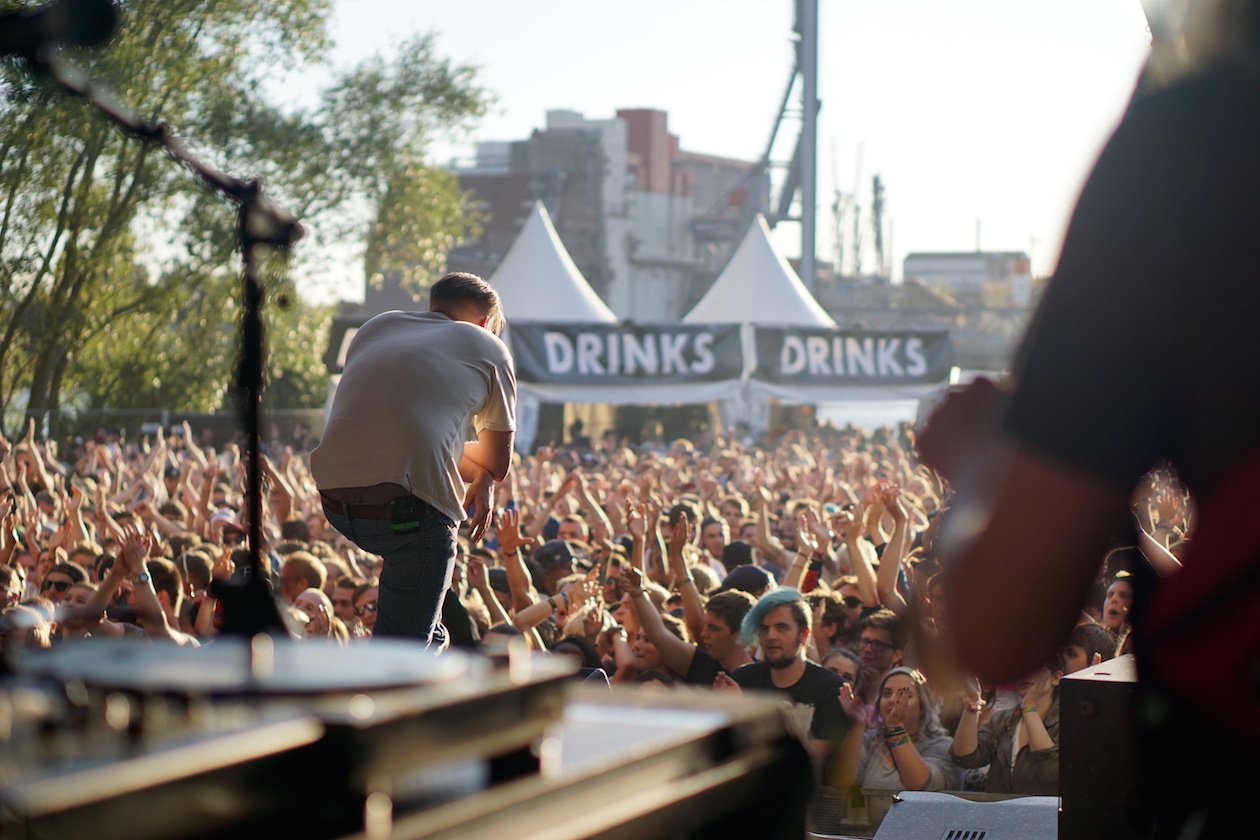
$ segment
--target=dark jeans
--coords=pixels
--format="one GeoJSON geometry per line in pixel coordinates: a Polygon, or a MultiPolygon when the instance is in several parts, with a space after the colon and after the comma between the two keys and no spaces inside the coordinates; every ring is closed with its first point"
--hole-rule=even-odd
{"type": "Polygon", "coordinates": [[[363,550],[382,557],[376,621],[372,636],[420,639],[439,647],[446,643],[446,631],[439,619],[444,595],[450,585],[456,552],[456,525],[446,516],[427,503],[421,502],[419,529],[406,533],[395,533],[391,521],[355,517],[349,518],[324,506],[324,511],[329,523],[363,550]]]}

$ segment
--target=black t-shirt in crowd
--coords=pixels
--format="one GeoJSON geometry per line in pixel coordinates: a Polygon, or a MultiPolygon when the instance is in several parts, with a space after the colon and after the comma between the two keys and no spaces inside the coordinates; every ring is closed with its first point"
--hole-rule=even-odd
{"type": "Polygon", "coordinates": [[[796,683],[785,688],[775,686],[771,680],[771,668],[764,662],[755,662],[738,668],[732,677],[742,688],[782,692],[792,700],[794,718],[811,738],[838,742],[848,733],[849,721],[839,704],[838,694],[843,682],[838,675],[811,662],[806,662],[805,672],[796,683]]]}
{"type": "Polygon", "coordinates": [[[719,673],[725,672],[719,661],[714,658],[702,649],[697,647],[687,671],[683,679],[686,684],[693,685],[712,686],[719,673]]]}

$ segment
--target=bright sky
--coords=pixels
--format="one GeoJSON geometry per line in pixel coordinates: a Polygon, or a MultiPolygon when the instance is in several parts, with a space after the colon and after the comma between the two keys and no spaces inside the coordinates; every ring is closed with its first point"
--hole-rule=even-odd
{"type": "MultiPolygon", "coordinates": [[[[830,205],[833,189],[855,192],[868,213],[871,175],[882,176],[896,277],[907,251],[975,249],[998,250],[1027,250],[1038,274],[1052,269],[1068,213],[1088,168],[1124,107],[1150,44],[1140,0],[819,0],[819,259],[832,258],[830,205]]],[[[764,150],[792,65],[793,0],[422,0],[336,0],[334,63],[342,66],[391,47],[411,32],[436,30],[442,54],[481,67],[480,81],[498,97],[490,113],[463,144],[436,147],[435,162],[471,155],[472,141],[521,139],[543,124],[547,109],[566,108],[604,119],[623,106],[665,109],[684,149],[752,160],[764,150]]],[[[781,226],[775,240],[789,257],[799,254],[799,228],[781,226]]],[[[361,274],[342,293],[358,298],[361,274]]],[[[873,251],[865,247],[865,263],[870,269],[873,251]]]]}

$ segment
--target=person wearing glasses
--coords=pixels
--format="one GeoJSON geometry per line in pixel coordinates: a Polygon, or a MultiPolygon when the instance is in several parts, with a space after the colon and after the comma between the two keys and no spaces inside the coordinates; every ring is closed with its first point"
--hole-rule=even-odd
{"type": "Polygon", "coordinates": [[[857,652],[863,664],[863,684],[866,688],[863,695],[864,702],[872,706],[876,701],[876,689],[883,675],[893,668],[902,665],[905,642],[905,633],[902,623],[891,610],[883,609],[869,615],[862,619],[859,625],[857,652]]]}
{"type": "Polygon", "coordinates": [[[61,604],[70,588],[75,584],[87,582],[88,576],[85,570],[76,564],[67,562],[63,562],[54,564],[44,578],[40,585],[40,594],[49,599],[55,606],[61,604]]]}

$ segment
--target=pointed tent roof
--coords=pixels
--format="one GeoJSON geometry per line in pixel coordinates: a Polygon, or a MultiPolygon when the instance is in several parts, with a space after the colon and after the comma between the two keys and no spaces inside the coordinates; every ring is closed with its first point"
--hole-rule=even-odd
{"type": "Polygon", "coordinates": [[[836,327],[835,322],[816,301],[787,262],[774,248],[771,242],[769,229],[763,216],[759,214],[725,268],[704,296],[683,319],[683,323],[756,323],[770,325],[836,327]]]}
{"type": "Polygon", "coordinates": [[[536,201],[515,241],[489,281],[499,293],[507,320],[591,323],[615,323],[619,320],[595,292],[579,271],[558,237],[549,215],[541,201],[536,201]]]}

